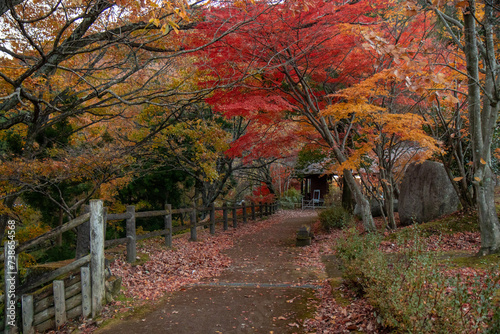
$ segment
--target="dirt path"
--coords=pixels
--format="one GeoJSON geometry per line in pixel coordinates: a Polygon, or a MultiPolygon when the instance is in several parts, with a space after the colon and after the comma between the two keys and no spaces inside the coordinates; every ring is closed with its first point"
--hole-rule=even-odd
{"type": "Polygon", "coordinates": [[[163,333],[279,333],[304,333],[300,325],[303,319],[312,316],[313,312],[314,289],[319,288],[316,284],[323,274],[312,271],[310,268],[299,267],[296,263],[302,249],[295,247],[295,233],[300,226],[312,223],[316,217],[313,212],[306,216],[286,219],[254,234],[246,235],[234,243],[234,247],[225,252],[232,260],[232,265],[219,277],[205,281],[172,294],[154,311],[142,318],[123,321],[95,332],[100,334],[117,333],[142,333],[146,334],[163,333]]]}

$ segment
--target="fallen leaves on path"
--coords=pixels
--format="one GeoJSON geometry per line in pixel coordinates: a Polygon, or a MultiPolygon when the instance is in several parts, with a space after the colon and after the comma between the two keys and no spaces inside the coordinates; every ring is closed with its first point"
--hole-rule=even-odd
{"type": "MultiPolygon", "coordinates": [[[[359,331],[365,333],[380,333],[372,307],[365,299],[357,298],[342,286],[335,289],[341,289],[343,294],[350,300],[350,304],[346,306],[342,306],[335,298],[332,293],[332,289],[329,280],[325,279],[320,283],[322,287],[314,294],[319,301],[314,317],[305,321],[304,326],[307,332],[324,334],[341,333],[350,333],[354,331],[359,331]]],[[[315,238],[313,244],[302,248],[300,257],[296,259],[296,264],[301,267],[312,268],[319,270],[325,270],[325,266],[322,260],[322,256],[333,254],[333,248],[336,242],[339,238],[343,238],[343,232],[340,230],[334,230],[329,233],[322,232],[319,226],[319,221],[312,227],[315,234],[315,238]]]]}
{"type": "Polygon", "coordinates": [[[202,279],[220,275],[223,270],[231,265],[231,260],[221,252],[232,247],[234,241],[245,235],[255,233],[274,224],[281,222],[287,218],[310,214],[297,212],[284,211],[263,221],[251,222],[239,225],[237,229],[231,228],[227,231],[219,232],[211,236],[207,230],[198,233],[198,242],[189,241],[189,235],[187,234],[173,240],[172,249],[164,248],[162,238],[151,239],[139,246],[138,251],[149,255],[149,259],[145,264],[136,266],[126,263],[124,255],[118,256],[110,266],[112,274],[122,278],[122,286],[126,288],[124,294],[128,297],[145,300],[156,300],[167,292],[175,291],[184,286],[198,282],[202,279]]]}
{"type": "MultiPolygon", "coordinates": [[[[337,302],[332,294],[332,289],[328,281],[324,281],[323,286],[315,295],[320,300],[314,318],[306,320],[304,324],[307,331],[320,334],[345,333],[350,333],[354,331],[365,333],[383,333],[379,328],[373,311],[373,307],[364,299],[360,298],[356,298],[352,295],[348,296],[351,302],[348,306],[343,306],[337,302]]],[[[349,291],[343,291],[344,294],[349,294],[349,291]]]]}
{"type": "Polygon", "coordinates": [[[176,239],[173,244],[173,249],[168,249],[162,246],[162,241],[157,239],[151,240],[139,247],[138,251],[149,255],[149,260],[142,265],[134,266],[125,262],[123,255],[116,259],[110,266],[111,271],[114,275],[122,277],[122,285],[125,289],[123,294],[129,298],[148,300],[156,300],[167,292],[175,291],[188,284],[194,283],[205,277],[217,276],[222,270],[230,265],[230,259],[219,252],[227,248],[233,243],[227,233],[214,238],[206,238],[199,242],[191,242],[184,238],[176,239]]]}
{"type": "MultiPolygon", "coordinates": [[[[264,220],[256,221],[250,221],[246,224],[239,222],[239,227],[235,229],[230,227],[228,231],[221,231],[222,227],[217,225],[216,235],[211,235],[208,230],[198,231],[198,242],[189,241],[189,232],[174,238],[172,248],[165,247],[161,238],[149,239],[137,245],[137,252],[146,254],[150,257],[143,265],[132,265],[126,262],[126,258],[124,254],[117,255],[110,265],[111,274],[121,277],[124,295],[132,300],[126,301],[117,301],[107,304],[103,310],[100,322],[106,319],[113,318],[119,313],[128,311],[152,301],[156,301],[169,292],[182,290],[185,286],[199,282],[203,279],[220,275],[224,269],[231,265],[231,260],[222,252],[227,249],[233,247],[234,241],[246,235],[255,233],[289,218],[310,216],[312,212],[290,211],[282,211],[264,220]]],[[[98,325],[93,319],[77,319],[76,321],[70,322],[59,330],[48,333],[71,333],[77,326],[81,333],[91,333],[97,329],[98,325]]]]}
{"type": "MultiPolygon", "coordinates": [[[[313,224],[312,229],[314,236],[313,245],[302,247],[298,257],[295,259],[295,263],[298,267],[309,268],[319,272],[325,271],[325,266],[321,258],[324,254],[331,254],[334,245],[337,239],[342,236],[342,232],[339,230],[334,230],[330,233],[326,233],[322,232],[319,226],[320,225],[319,220],[313,224]]],[[[314,282],[307,282],[313,285],[314,282]]]]}

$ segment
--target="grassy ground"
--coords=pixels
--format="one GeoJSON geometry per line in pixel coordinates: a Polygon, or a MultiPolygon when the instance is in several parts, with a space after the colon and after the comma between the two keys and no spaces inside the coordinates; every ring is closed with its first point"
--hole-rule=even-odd
{"type": "MultiPolygon", "coordinates": [[[[460,211],[431,222],[398,229],[390,232],[384,231],[377,235],[359,234],[356,229],[345,230],[337,245],[336,253],[343,261],[345,284],[369,302],[377,315],[378,322],[383,325],[372,333],[418,333],[500,333],[500,254],[477,256],[481,243],[477,214],[473,211],[460,211]]],[[[500,209],[500,187],[495,193],[497,209],[500,209]]],[[[334,291],[339,288],[332,286],[334,291]]]]}
{"type": "MultiPolygon", "coordinates": [[[[450,246],[448,250],[446,246],[441,249],[434,250],[440,253],[439,257],[443,259],[443,263],[454,268],[468,268],[487,269],[500,265],[500,253],[482,257],[476,256],[474,244],[478,245],[479,229],[479,223],[477,213],[473,210],[468,211],[460,211],[440,218],[436,220],[418,225],[418,232],[424,238],[428,239],[432,238],[446,241],[455,238],[459,238],[463,236],[467,236],[464,243],[468,243],[469,248],[461,249],[454,249],[450,246]]],[[[390,242],[392,241],[410,238],[410,234],[414,233],[413,228],[402,228],[385,236],[385,240],[390,242]]],[[[495,193],[495,199],[497,211],[500,215],[500,187],[497,187],[495,193]]]]}

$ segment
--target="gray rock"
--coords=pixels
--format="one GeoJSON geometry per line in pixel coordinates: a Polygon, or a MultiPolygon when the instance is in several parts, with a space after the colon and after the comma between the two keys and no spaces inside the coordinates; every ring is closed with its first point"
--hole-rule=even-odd
{"type": "MultiPolygon", "coordinates": [[[[370,205],[371,211],[373,217],[378,217],[382,216],[382,208],[379,203],[379,201],[375,199],[371,199],[370,201],[370,205]]],[[[355,215],[360,216],[360,210],[358,205],[356,203],[353,213],[355,215]]],[[[398,200],[394,200],[393,202],[394,208],[394,212],[398,212],[398,200]]],[[[387,214],[385,211],[384,209],[384,213],[387,214]]]]}
{"type": "Polygon", "coordinates": [[[310,245],[311,245],[312,242],[313,234],[311,231],[311,227],[309,226],[303,226],[297,231],[296,240],[296,246],[299,247],[310,245]]]}
{"type": "Polygon", "coordinates": [[[420,164],[413,163],[408,167],[400,187],[399,206],[399,214],[401,225],[406,226],[416,223],[421,223],[433,220],[441,216],[455,212],[459,204],[459,199],[447,175],[443,165],[439,163],[431,161],[426,161],[420,164]]]}
{"type": "Polygon", "coordinates": [[[120,292],[122,282],[122,278],[120,277],[112,276],[108,278],[105,281],[106,297],[107,302],[111,302],[114,301],[114,297],[116,297],[120,292]]]}

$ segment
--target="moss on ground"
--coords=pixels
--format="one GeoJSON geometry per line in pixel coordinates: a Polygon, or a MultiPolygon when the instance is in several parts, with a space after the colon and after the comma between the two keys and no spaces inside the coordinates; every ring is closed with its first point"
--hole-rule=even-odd
{"type": "MultiPolygon", "coordinates": [[[[421,233],[422,236],[427,237],[431,235],[450,234],[461,232],[479,232],[479,224],[477,212],[474,210],[462,210],[427,223],[418,224],[418,229],[421,233]]],[[[405,236],[408,232],[409,228],[402,228],[389,235],[386,239],[391,240],[395,240],[398,235],[405,236]]],[[[497,212],[500,216],[500,187],[495,188],[495,200],[497,212]]]]}
{"type": "MultiPolygon", "coordinates": [[[[99,328],[104,328],[121,322],[124,320],[139,319],[143,318],[147,315],[154,311],[167,297],[167,295],[157,301],[153,302],[149,301],[141,301],[135,300],[132,298],[126,297],[123,292],[114,297],[115,301],[119,301],[121,305],[115,305],[113,310],[114,314],[113,318],[109,318],[104,320],[99,324],[99,328]]],[[[126,290],[126,288],[122,287],[121,290],[126,290]]]]}
{"type": "Polygon", "coordinates": [[[331,287],[331,291],[333,296],[335,300],[340,306],[345,307],[350,306],[351,302],[349,298],[344,297],[343,293],[338,288],[342,285],[343,281],[344,280],[340,277],[336,277],[329,280],[329,283],[331,287]]]}
{"type": "Polygon", "coordinates": [[[469,252],[463,251],[452,251],[443,253],[440,257],[444,260],[443,264],[450,268],[469,268],[476,269],[491,270],[498,269],[500,265],[500,254],[494,254],[483,256],[478,256],[469,252]]]}
{"type": "Polygon", "coordinates": [[[296,319],[303,322],[305,320],[313,318],[316,310],[316,304],[311,302],[311,300],[319,300],[314,296],[314,292],[311,288],[310,290],[305,291],[298,301],[293,303],[294,307],[295,315],[296,319]]]}
{"type": "Polygon", "coordinates": [[[145,264],[150,258],[149,254],[140,252],[137,253],[136,261],[135,261],[130,265],[134,266],[137,266],[145,264]]]}
{"type": "Polygon", "coordinates": [[[424,237],[428,237],[432,235],[453,234],[461,232],[479,232],[479,226],[477,212],[473,211],[459,211],[430,222],[411,226],[406,228],[401,228],[391,233],[383,239],[390,241],[394,241],[398,239],[405,240],[414,237],[415,229],[417,230],[418,234],[424,237]]]}
{"type": "Polygon", "coordinates": [[[428,223],[420,224],[419,227],[425,237],[426,236],[437,234],[452,234],[460,232],[479,232],[479,226],[477,212],[473,211],[460,211],[453,214],[449,215],[428,223]]]}

